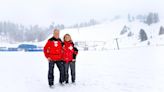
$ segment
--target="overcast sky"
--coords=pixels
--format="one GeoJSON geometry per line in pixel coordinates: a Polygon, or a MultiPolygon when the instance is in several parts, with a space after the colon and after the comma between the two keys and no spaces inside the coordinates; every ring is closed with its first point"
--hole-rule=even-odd
{"type": "Polygon", "coordinates": [[[47,26],[51,24],[53,22],[57,24],[59,23],[67,25],[71,25],[72,24],[84,21],[86,21],[93,18],[100,20],[106,18],[111,18],[112,16],[121,14],[122,15],[126,15],[129,13],[134,14],[152,12],[157,12],[161,13],[164,9],[162,6],[164,5],[164,4],[163,0],[0,0],[0,21],[10,21],[16,23],[20,23],[26,25],[32,25],[37,24],[41,26],[47,26]]]}

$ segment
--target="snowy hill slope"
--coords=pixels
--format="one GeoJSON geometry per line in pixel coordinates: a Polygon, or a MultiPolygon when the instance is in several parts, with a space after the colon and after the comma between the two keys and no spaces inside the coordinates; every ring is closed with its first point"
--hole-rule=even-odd
{"type": "MultiPolygon", "coordinates": [[[[159,31],[161,26],[164,26],[164,22],[162,19],[160,22],[153,24],[150,25],[150,26],[138,20],[136,20],[132,22],[130,22],[126,19],[120,19],[122,18],[112,21],[107,21],[97,25],[89,27],[77,28],[67,29],[61,30],[60,35],[61,39],[63,39],[63,36],[67,33],[69,33],[71,35],[74,42],[78,42],[79,44],[83,44],[78,48],[84,48],[85,46],[89,48],[95,49],[99,49],[100,47],[101,51],[103,49],[105,50],[110,49],[117,49],[116,37],[120,48],[131,48],[135,47],[148,46],[148,43],[150,46],[159,45],[164,45],[164,36],[162,35],[159,36],[159,31]],[[139,33],[142,28],[145,31],[148,38],[149,39],[143,42],[140,42],[139,37],[139,33]],[[128,28],[127,32],[121,35],[121,32],[125,26],[128,28]],[[131,32],[131,36],[127,36],[130,34],[131,32]]],[[[52,33],[45,41],[41,42],[32,43],[30,42],[23,42],[25,43],[37,45],[37,46],[42,47],[44,46],[49,38],[52,37],[52,33]]],[[[14,45],[10,45],[6,43],[1,43],[3,44],[0,44],[1,47],[8,46],[13,46],[15,47],[19,45],[19,43],[14,45]]]]}
{"type": "MultiPolygon", "coordinates": [[[[108,21],[101,24],[90,27],[81,28],[77,29],[67,29],[61,30],[61,38],[63,38],[64,34],[68,33],[71,35],[74,42],[81,42],[92,43],[100,41],[104,42],[106,44],[103,44],[102,48],[112,49],[116,49],[117,48],[116,41],[115,39],[117,38],[118,39],[119,47],[122,48],[134,47],[147,46],[148,44],[152,46],[153,45],[164,44],[163,39],[163,35],[159,36],[159,30],[161,26],[164,26],[164,22],[162,20],[158,23],[150,25],[150,26],[146,24],[139,21],[130,22],[125,19],[117,19],[119,20],[112,21],[108,21]],[[139,39],[139,33],[141,29],[144,29],[148,38],[149,39],[143,42],[142,43],[139,39]],[[122,35],[120,34],[125,25],[126,26],[130,29],[126,32],[126,33],[122,35]],[[127,35],[131,32],[132,35],[130,36],[127,35]]],[[[46,38],[46,41],[44,41],[45,44],[47,40],[46,38]]],[[[98,45],[97,43],[96,45],[98,45]]]]}

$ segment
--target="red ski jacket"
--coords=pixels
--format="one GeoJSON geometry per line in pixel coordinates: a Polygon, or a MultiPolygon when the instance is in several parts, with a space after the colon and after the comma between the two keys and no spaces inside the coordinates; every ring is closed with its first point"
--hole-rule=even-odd
{"type": "Polygon", "coordinates": [[[57,39],[53,37],[51,38],[50,38],[44,47],[44,53],[46,58],[50,58],[51,60],[56,61],[62,60],[62,43],[61,39],[57,39]]]}
{"type": "Polygon", "coordinates": [[[63,58],[64,62],[69,63],[67,62],[72,62],[73,58],[74,59],[73,55],[77,55],[78,53],[79,52],[74,49],[75,48],[73,43],[71,42],[69,42],[65,41],[63,47],[63,58]]]}

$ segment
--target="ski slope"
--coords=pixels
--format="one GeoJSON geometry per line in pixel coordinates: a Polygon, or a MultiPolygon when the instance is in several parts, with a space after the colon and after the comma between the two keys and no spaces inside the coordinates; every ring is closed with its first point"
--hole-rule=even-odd
{"type": "MultiPolygon", "coordinates": [[[[92,26],[88,27],[76,28],[67,28],[63,30],[60,31],[60,38],[63,40],[64,35],[68,33],[69,34],[70,34],[74,42],[84,42],[92,49],[117,49],[116,37],[118,39],[118,43],[120,48],[122,49],[127,48],[133,48],[145,46],[148,46],[148,42],[150,46],[163,45],[164,45],[163,38],[164,40],[164,36],[163,35],[159,35],[159,31],[161,26],[164,26],[164,20],[161,19],[160,22],[150,25],[150,26],[138,20],[132,21],[134,22],[130,22],[125,18],[126,19],[122,18],[116,20],[110,21],[109,20],[99,24],[92,26]],[[146,33],[148,38],[149,39],[143,42],[140,42],[139,37],[139,33],[142,28],[146,33]],[[125,25],[126,27],[130,28],[129,29],[125,34],[121,35],[120,34],[125,25]],[[133,35],[129,37],[128,38],[128,34],[130,31],[133,35]],[[100,43],[104,43],[103,45],[100,43]]],[[[25,44],[33,44],[38,46],[39,47],[44,47],[44,46],[49,38],[51,38],[53,34],[53,30],[52,29],[52,34],[43,41],[41,42],[34,42],[36,43],[28,42],[22,42],[25,44]]],[[[19,43],[11,44],[5,42],[1,42],[0,47],[19,47],[17,46],[23,43],[19,43]]],[[[78,48],[82,48],[85,46],[81,46],[78,48]]]]}
{"type": "Polygon", "coordinates": [[[162,46],[159,47],[154,46],[150,47],[146,47],[129,49],[116,50],[100,51],[80,51],[77,58],[76,67],[76,71],[77,75],[76,84],[70,84],[62,86],[58,83],[59,73],[55,65],[55,89],[50,89],[48,85],[47,75],[48,69],[48,63],[44,56],[43,52],[0,52],[0,88],[0,92],[65,92],[63,91],[72,92],[164,92],[164,61],[163,63],[164,47],[162,46]]]}
{"type": "MultiPolygon", "coordinates": [[[[60,38],[63,39],[63,36],[68,33],[69,34],[70,34],[74,42],[86,42],[88,43],[101,42],[99,41],[104,42],[106,43],[103,45],[104,48],[109,49],[115,49],[117,48],[116,41],[115,39],[117,38],[118,39],[119,47],[122,48],[132,48],[137,47],[148,46],[148,42],[149,42],[151,46],[155,46],[161,44],[159,45],[164,45],[163,41],[164,37],[163,35],[159,35],[159,31],[161,26],[164,26],[164,20],[161,19],[161,21],[155,24],[150,25],[150,26],[138,20],[136,20],[132,22],[130,22],[126,19],[119,19],[117,20],[111,21],[107,21],[97,25],[89,27],[79,28],[65,29],[60,31],[60,38]],[[141,42],[139,38],[139,33],[142,28],[145,31],[148,38],[148,40],[141,42]],[[125,25],[126,26],[130,29],[125,33],[126,34],[120,35],[120,34],[125,25]],[[127,36],[130,31],[133,35],[129,37],[127,36]]],[[[53,35],[51,35],[44,41],[37,44],[43,46],[44,46],[47,41],[53,35]]],[[[97,43],[96,45],[98,45],[97,43]]]]}

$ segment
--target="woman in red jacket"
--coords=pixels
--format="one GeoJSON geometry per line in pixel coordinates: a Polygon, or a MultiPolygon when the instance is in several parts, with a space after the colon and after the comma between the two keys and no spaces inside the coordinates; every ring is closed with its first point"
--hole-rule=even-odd
{"type": "Polygon", "coordinates": [[[76,55],[78,54],[78,50],[75,46],[74,48],[74,43],[73,43],[70,35],[69,34],[65,34],[64,37],[63,53],[63,59],[65,63],[64,67],[65,69],[65,79],[66,83],[70,82],[68,81],[69,77],[68,72],[70,66],[71,71],[71,75],[72,83],[76,82],[75,81],[75,63],[76,55]]]}

